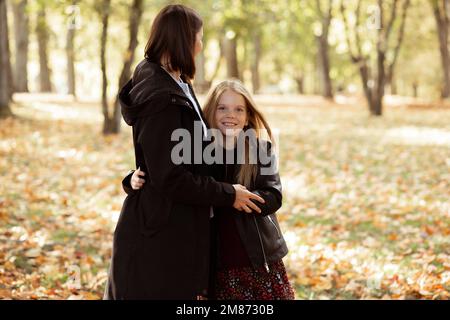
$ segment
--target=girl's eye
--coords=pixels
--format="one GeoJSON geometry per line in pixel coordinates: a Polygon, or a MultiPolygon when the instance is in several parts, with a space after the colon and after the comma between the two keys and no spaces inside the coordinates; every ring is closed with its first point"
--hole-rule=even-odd
{"type": "Polygon", "coordinates": [[[240,108],[239,107],[238,112],[244,112],[244,109],[240,108]]]}
{"type": "Polygon", "coordinates": [[[218,109],[219,110],[223,110],[226,109],[222,106],[219,106],[218,109]]]}

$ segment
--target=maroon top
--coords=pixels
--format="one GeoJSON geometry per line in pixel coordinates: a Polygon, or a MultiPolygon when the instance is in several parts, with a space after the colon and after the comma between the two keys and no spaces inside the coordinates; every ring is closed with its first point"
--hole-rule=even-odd
{"type": "MultiPolygon", "coordinates": [[[[251,266],[251,263],[238,231],[235,220],[236,219],[235,214],[245,214],[243,213],[238,213],[230,207],[216,207],[214,212],[217,218],[218,242],[218,269],[227,269],[241,267],[247,267],[251,266]]],[[[219,181],[235,184],[236,182],[235,175],[237,167],[236,162],[222,166],[221,167],[223,168],[222,175],[224,179],[219,181]]],[[[236,155],[234,154],[234,158],[236,161],[236,155]]],[[[233,149],[231,152],[235,153],[233,149]]]]}

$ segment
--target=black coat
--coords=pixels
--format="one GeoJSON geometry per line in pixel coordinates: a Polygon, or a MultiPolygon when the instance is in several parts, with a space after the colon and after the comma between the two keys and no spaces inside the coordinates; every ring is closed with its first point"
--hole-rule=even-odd
{"type": "Polygon", "coordinates": [[[200,120],[191,102],[178,85],[159,65],[144,60],[136,68],[132,79],[122,89],[119,95],[124,119],[132,128],[136,165],[147,174],[145,186],[137,192],[130,193],[125,200],[114,234],[113,249],[108,281],[105,293],[105,299],[194,299],[197,294],[205,294],[208,286],[209,262],[209,250],[210,206],[232,206],[235,198],[235,191],[231,184],[218,182],[209,175],[210,166],[202,164],[189,164],[175,165],[171,159],[171,151],[178,141],[171,141],[171,134],[175,129],[184,128],[194,135],[194,121],[200,120]]]}

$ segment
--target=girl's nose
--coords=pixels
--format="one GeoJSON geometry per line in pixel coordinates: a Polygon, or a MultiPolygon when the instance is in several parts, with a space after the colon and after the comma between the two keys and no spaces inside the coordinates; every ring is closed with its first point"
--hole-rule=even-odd
{"type": "Polygon", "coordinates": [[[237,115],[237,112],[233,110],[227,110],[227,116],[229,117],[233,117],[234,119],[237,115]]]}
{"type": "Polygon", "coordinates": [[[232,111],[228,111],[226,115],[226,118],[230,118],[232,119],[236,118],[236,116],[234,112],[232,111]]]}

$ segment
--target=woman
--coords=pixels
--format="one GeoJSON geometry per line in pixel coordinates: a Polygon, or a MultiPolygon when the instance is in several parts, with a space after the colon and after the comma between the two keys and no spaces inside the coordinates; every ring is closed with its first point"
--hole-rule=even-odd
{"type": "MultiPolygon", "coordinates": [[[[221,83],[212,90],[205,103],[204,113],[206,119],[213,129],[217,129],[215,137],[215,160],[226,165],[217,165],[215,176],[221,181],[244,184],[248,189],[262,197],[266,202],[262,205],[258,205],[262,211],[245,210],[248,212],[240,212],[231,206],[223,205],[214,207],[215,221],[213,235],[212,276],[214,284],[210,293],[210,298],[224,300],[261,300],[294,299],[294,291],[289,282],[282,258],[287,254],[288,250],[275,214],[281,206],[282,198],[280,177],[277,170],[275,153],[271,151],[272,143],[261,139],[262,131],[267,132],[268,137],[273,140],[269,125],[257,108],[250,94],[238,80],[229,80],[221,83]]],[[[131,188],[140,188],[143,182],[135,174],[131,181],[131,188]]]]}
{"type": "MultiPolygon", "coordinates": [[[[233,206],[241,211],[243,207],[259,210],[253,201],[265,202],[262,198],[250,192],[243,185],[218,182],[209,175],[210,167],[190,161],[180,164],[172,159],[172,151],[177,143],[171,139],[175,130],[184,129],[194,138],[194,121],[200,121],[203,133],[207,128],[190,83],[195,73],[194,57],[202,50],[202,21],[196,12],[182,5],[168,5],[156,16],[145,51],[145,59],[136,67],[132,79],[122,89],[119,95],[124,121],[132,126],[136,165],[147,173],[147,181],[141,189],[128,195],[125,201],[114,233],[112,258],[104,299],[199,299],[207,294],[209,267],[209,235],[211,206],[233,206]]],[[[189,146],[193,158],[196,152],[195,141],[189,146]]]]}

